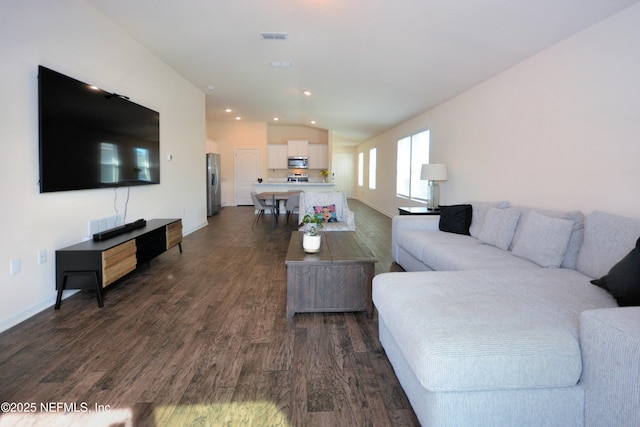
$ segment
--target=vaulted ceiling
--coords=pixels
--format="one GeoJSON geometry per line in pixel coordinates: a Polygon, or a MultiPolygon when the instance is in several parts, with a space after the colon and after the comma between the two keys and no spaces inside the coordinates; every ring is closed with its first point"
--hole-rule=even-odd
{"type": "Polygon", "coordinates": [[[84,0],[96,8],[206,94],[207,121],[241,120],[312,126],[330,130],[354,142],[368,139],[457,95],[544,49],[639,1],[637,0],[247,0],[84,0]]]}

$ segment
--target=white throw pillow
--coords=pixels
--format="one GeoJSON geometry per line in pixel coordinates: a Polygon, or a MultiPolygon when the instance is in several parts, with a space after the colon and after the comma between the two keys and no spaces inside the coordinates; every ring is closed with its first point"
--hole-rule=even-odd
{"type": "Polygon", "coordinates": [[[524,217],[520,226],[520,235],[515,244],[512,251],[514,255],[530,260],[543,267],[558,267],[562,264],[572,231],[574,221],[570,220],[548,217],[535,212],[531,212],[524,217]]]}
{"type": "Polygon", "coordinates": [[[472,221],[469,230],[471,236],[478,238],[485,216],[487,211],[492,207],[503,209],[511,207],[508,201],[490,202],[475,202],[473,201],[468,203],[472,205],[472,221]]]}
{"type": "Polygon", "coordinates": [[[508,250],[516,228],[520,215],[520,211],[512,208],[500,209],[493,207],[487,210],[478,238],[483,243],[495,246],[504,250],[508,250]]]}

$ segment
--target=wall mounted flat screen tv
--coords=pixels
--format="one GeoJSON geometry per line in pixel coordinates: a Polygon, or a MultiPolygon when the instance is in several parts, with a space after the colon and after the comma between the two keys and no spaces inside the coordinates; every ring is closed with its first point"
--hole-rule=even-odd
{"type": "Polygon", "coordinates": [[[102,90],[47,68],[40,65],[38,82],[39,96],[39,146],[40,192],[50,192],[124,186],[160,184],[159,139],[159,113],[130,101],[124,96],[102,90]]]}

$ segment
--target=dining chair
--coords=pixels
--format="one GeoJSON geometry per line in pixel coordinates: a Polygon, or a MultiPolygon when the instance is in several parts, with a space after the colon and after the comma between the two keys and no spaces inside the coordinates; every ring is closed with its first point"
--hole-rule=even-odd
{"type": "MultiPolygon", "coordinates": [[[[273,210],[273,206],[269,204],[264,200],[260,199],[255,191],[250,193],[254,204],[254,206],[257,212],[255,221],[253,222],[251,227],[253,228],[255,224],[257,224],[261,216],[264,215],[265,210],[268,209],[272,210],[272,214],[274,214],[273,210]]],[[[277,215],[276,217],[276,223],[277,221],[277,215]]]]}
{"type": "Polygon", "coordinates": [[[285,202],[286,218],[286,224],[288,224],[290,216],[294,213],[296,213],[299,211],[300,191],[289,191],[288,197],[285,202]]]}

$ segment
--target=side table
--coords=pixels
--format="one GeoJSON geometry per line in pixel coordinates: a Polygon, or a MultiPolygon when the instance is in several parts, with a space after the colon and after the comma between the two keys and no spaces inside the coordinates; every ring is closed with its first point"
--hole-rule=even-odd
{"type": "Polygon", "coordinates": [[[437,209],[432,209],[425,207],[398,207],[399,215],[440,215],[440,209],[436,208],[437,209]]]}

